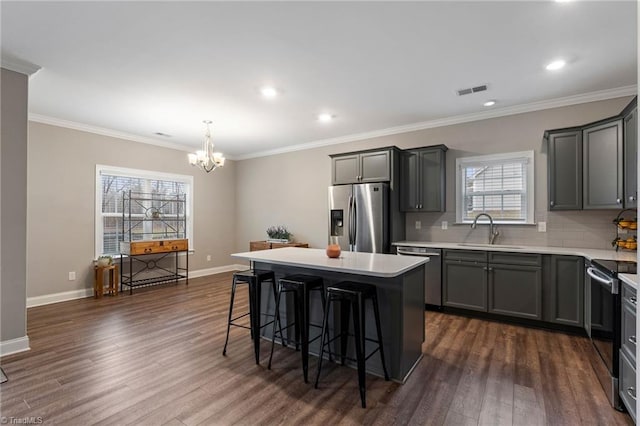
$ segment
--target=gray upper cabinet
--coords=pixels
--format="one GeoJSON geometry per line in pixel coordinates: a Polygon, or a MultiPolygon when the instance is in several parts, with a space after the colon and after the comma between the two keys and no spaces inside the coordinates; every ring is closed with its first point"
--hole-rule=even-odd
{"type": "Polygon", "coordinates": [[[582,130],[577,130],[570,131],[552,132],[548,135],[548,178],[549,210],[582,210],[582,184],[583,180],[582,165],[582,130]]]}
{"type": "Polygon", "coordinates": [[[407,212],[415,211],[434,212],[445,212],[446,204],[445,200],[446,188],[446,155],[447,147],[443,145],[436,146],[414,149],[403,152],[401,163],[401,183],[400,187],[401,199],[401,210],[407,212]]]}
{"type": "Polygon", "coordinates": [[[635,107],[624,116],[624,179],[624,186],[625,190],[624,205],[625,208],[633,208],[637,207],[637,174],[638,170],[637,155],[637,145],[638,141],[637,126],[637,107],[635,107]]]}
{"type": "Polygon", "coordinates": [[[583,134],[583,209],[613,209],[622,208],[623,194],[623,128],[621,118],[585,128],[583,134]]]}
{"type": "Polygon", "coordinates": [[[336,185],[341,184],[364,183],[390,181],[392,174],[392,161],[391,163],[392,150],[386,149],[377,151],[366,151],[362,152],[336,155],[331,156],[332,160],[332,184],[336,185]]]}
{"type": "Polygon", "coordinates": [[[582,327],[584,316],[584,258],[577,256],[549,255],[544,258],[543,268],[544,272],[543,289],[543,317],[544,321],[565,325],[582,327]]]}

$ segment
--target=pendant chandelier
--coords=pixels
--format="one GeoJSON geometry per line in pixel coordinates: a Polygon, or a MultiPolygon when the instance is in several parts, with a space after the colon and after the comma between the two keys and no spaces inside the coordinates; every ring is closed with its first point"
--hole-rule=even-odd
{"type": "Polygon", "coordinates": [[[192,153],[188,154],[189,162],[192,166],[197,166],[208,173],[216,169],[216,168],[224,166],[225,158],[221,152],[214,152],[214,145],[211,139],[210,127],[209,126],[212,122],[208,120],[205,120],[206,128],[205,138],[204,139],[202,149],[192,153]]]}

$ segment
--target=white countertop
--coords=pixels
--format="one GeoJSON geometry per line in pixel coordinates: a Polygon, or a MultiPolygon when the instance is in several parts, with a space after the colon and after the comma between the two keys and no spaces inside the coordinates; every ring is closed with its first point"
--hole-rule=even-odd
{"type": "Polygon", "coordinates": [[[588,260],[596,259],[636,261],[636,252],[621,251],[617,252],[613,249],[609,250],[600,249],[578,248],[543,246],[509,245],[502,245],[498,244],[494,245],[469,243],[424,242],[418,241],[402,241],[393,243],[394,247],[399,245],[417,247],[470,250],[499,251],[528,253],[547,254],[570,255],[586,257],[588,260]]]}
{"type": "Polygon", "coordinates": [[[638,284],[638,275],[636,274],[618,274],[618,277],[624,282],[631,286],[635,289],[637,290],[638,284]]]}
{"type": "Polygon", "coordinates": [[[385,254],[353,252],[342,252],[339,258],[332,259],[327,256],[324,249],[287,247],[276,249],[231,254],[232,257],[251,261],[299,267],[380,277],[395,277],[428,262],[429,257],[401,256],[385,254]]]}

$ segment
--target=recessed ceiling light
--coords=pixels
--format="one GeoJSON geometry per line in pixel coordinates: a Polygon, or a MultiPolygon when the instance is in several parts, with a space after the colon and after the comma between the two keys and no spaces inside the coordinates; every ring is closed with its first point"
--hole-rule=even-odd
{"type": "Polygon", "coordinates": [[[496,101],[494,100],[488,100],[490,101],[486,101],[483,105],[486,107],[489,107],[495,105],[496,103],[496,101]]]}
{"type": "Polygon", "coordinates": [[[550,63],[546,66],[546,69],[551,71],[558,70],[562,68],[566,65],[566,62],[563,60],[557,60],[550,63]]]}
{"type": "Polygon", "coordinates": [[[318,121],[323,122],[328,122],[332,121],[335,117],[334,115],[327,113],[323,113],[318,115],[318,121]]]}
{"type": "Polygon", "coordinates": [[[260,89],[261,94],[266,98],[270,99],[275,98],[278,94],[278,92],[274,87],[270,86],[265,86],[260,89]]]}

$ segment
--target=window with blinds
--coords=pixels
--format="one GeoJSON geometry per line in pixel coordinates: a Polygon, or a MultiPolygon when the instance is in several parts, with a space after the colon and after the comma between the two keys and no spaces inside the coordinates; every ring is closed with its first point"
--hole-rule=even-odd
{"type": "Polygon", "coordinates": [[[457,222],[462,223],[471,223],[479,213],[488,213],[497,223],[529,224],[533,223],[534,209],[534,156],[533,151],[462,158],[457,159],[457,222]]]}
{"type": "MultiPolygon", "coordinates": [[[[167,174],[142,170],[118,168],[98,165],[96,169],[96,257],[100,255],[119,255],[119,242],[124,241],[123,232],[123,193],[130,191],[138,193],[154,194],[159,197],[166,198],[173,197],[179,194],[186,194],[187,204],[186,208],[187,228],[180,233],[190,239],[190,247],[192,247],[192,203],[192,176],[167,174]]],[[[142,204],[132,204],[131,217],[145,217],[146,211],[142,204]]]]}

